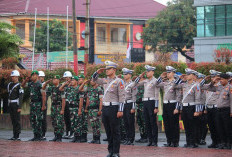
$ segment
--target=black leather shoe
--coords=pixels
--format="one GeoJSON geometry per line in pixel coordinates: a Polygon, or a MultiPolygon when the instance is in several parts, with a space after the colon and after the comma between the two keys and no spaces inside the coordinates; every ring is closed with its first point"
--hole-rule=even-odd
{"type": "Polygon", "coordinates": [[[224,144],[218,144],[217,150],[218,149],[224,149],[225,146],[227,146],[223,143],[224,144]]]}
{"type": "Polygon", "coordinates": [[[29,141],[36,141],[38,137],[37,138],[37,133],[36,135],[35,133],[33,138],[28,140],[29,141]]]}
{"type": "Polygon", "coordinates": [[[170,147],[179,147],[179,144],[177,143],[172,143],[170,147]]]}
{"type": "Polygon", "coordinates": [[[104,139],[102,140],[104,141],[108,141],[108,139],[106,138],[104,139]]]}
{"type": "Polygon", "coordinates": [[[77,140],[77,136],[74,136],[72,140],[69,142],[75,143],[77,140]]]}
{"type": "Polygon", "coordinates": [[[217,148],[217,144],[213,143],[209,145],[208,148],[217,148]]]}
{"type": "Polygon", "coordinates": [[[164,144],[164,147],[171,147],[171,143],[166,143],[168,144],[164,144]]]}
{"type": "Polygon", "coordinates": [[[17,138],[13,137],[9,139],[7,140],[15,140],[17,138]]]}
{"type": "Polygon", "coordinates": [[[190,143],[189,148],[197,148],[199,146],[196,144],[191,144],[190,143]]]}
{"type": "Polygon", "coordinates": [[[184,144],[184,148],[187,148],[191,145],[188,144],[184,144]]]}
{"type": "Polygon", "coordinates": [[[148,146],[152,146],[152,142],[150,142],[146,145],[148,146]]]}
{"type": "Polygon", "coordinates": [[[130,141],[128,141],[126,145],[134,145],[134,143],[130,141]]]}

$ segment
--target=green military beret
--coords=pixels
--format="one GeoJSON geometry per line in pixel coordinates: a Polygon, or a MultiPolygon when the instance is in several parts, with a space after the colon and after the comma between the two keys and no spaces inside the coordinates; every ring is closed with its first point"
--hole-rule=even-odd
{"type": "Polygon", "coordinates": [[[72,79],[75,79],[77,82],[79,80],[78,76],[73,76],[72,79]]]}
{"type": "Polygon", "coordinates": [[[82,74],[78,75],[78,78],[84,78],[86,77],[82,74]]]}
{"type": "Polygon", "coordinates": [[[55,79],[60,79],[60,76],[59,75],[55,75],[54,78],[55,79]]]}
{"type": "Polygon", "coordinates": [[[39,72],[36,70],[35,70],[31,72],[31,77],[34,73],[35,74],[39,75],[39,72]]]}

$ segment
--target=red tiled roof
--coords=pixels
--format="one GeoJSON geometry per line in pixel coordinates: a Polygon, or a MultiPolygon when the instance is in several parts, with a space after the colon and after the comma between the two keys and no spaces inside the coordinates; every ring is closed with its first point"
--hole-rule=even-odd
{"type": "MultiPolygon", "coordinates": [[[[152,0],[91,0],[90,9],[90,16],[95,17],[111,17],[135,19],[148,19],[157,15],[157,13],[165,8],[165,6],[159,3],[152,0]]],[[[61,15],[66,16],[66,6],[69,5],[69,15],[72,15],[72,0],[10,0],[12,1],[6,0],[1,0],[0,7],[0,14],[5,13],[22,13],[26,11],[27,2],[29,2],[28,5],[27,14],[34,14],[36,7],[38,14],[47,14],[47,7],[49,7],[50,13],[52,15],[61,15]]],[[[84,6],[85,0],[76,0],[76,16],[85,16],[85,4],[84,6]]]]}

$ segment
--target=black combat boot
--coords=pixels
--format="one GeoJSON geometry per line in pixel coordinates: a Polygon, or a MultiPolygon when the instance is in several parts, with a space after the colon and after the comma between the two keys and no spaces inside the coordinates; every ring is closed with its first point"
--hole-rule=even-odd
{"type": "Polygon", "coordinates": [[[21,139],[19,137],[19,133],[16,133],[15,140],[16,141],[21,141],[21,139]]]}
{"type": "Polygon", "coordinates": [[[100,140],[100,136],[96,136],[95,139],[95,144],[101,144],[100,140]]]}
{"type": "Polygon", "coordinates": [[[57,138],[56,142],[62,142],[62,135],[57,135],[57,138]]]}
{"type": "Polygon", "coordinates": [[[12,135],[14,136],[7,140],[16,140],[16,138],[17,138],[15,133],[12,135]]]}
{"type": "Polygon", "coordinates": [[[83,143],[87,142],[87,133],[83,133],[81,137],[81,141],[79,142],[83,143]]]}
{"type": "Polygon", "coordinates": [[[37,137],[37,133],[36,135],[35,133],[33,138],[28,140],[29,141],[36,141],[37,137]]]}
{"type": "Polygon", "coordinates": [[[75,143],[77,140],[77,136],[74,136],[72,140],[69,142],[71,142],[75,143]]]}

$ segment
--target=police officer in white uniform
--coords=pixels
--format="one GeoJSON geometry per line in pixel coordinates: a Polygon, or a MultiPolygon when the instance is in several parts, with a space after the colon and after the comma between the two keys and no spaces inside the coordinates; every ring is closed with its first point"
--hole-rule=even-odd
{"type": "Polygon", "coordinates": [[[106,157],[119,157],[120,141],[120,119],[118,118],[122,118],[123,114],[123,110],[125,99],[125,94],[124,81],[116,76],[116,74],[117,64],[113,62],[109,61],[105,61],[106,68],[102,68],[98,70],[94,73],[92,77],[95,82],[100,85],[103,85],[104,89],[103,102],[102,117],[102,121],[104,125],[105,128],[108,141],[108,149],[109,153],[106,157]],[[107,78],[98,78],[99,74],[103,72],[104,71],[106,71],[107,78]]]}

